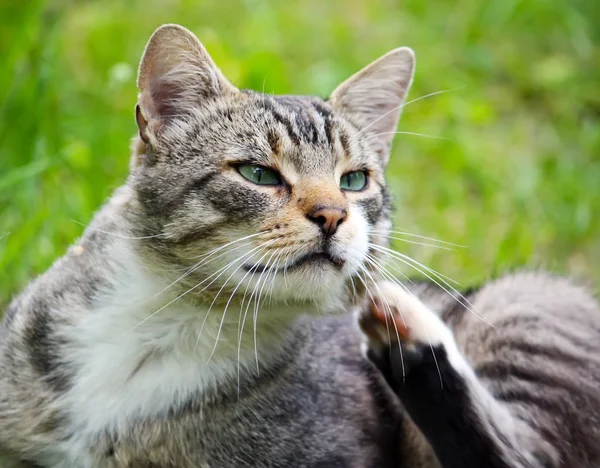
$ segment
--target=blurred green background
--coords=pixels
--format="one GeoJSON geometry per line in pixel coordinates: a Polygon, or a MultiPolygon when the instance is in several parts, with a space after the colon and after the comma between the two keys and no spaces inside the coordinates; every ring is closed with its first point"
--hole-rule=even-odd
{"type": "Polygon", "coordinates": [[[388,177],[396,197],[396,228],[468,246],[455,252],[396,242],[395,247],[460,282],[471,283],[520,266],[542,267],[578,275],[600,285],[600,4],[597,0],[511,0],[411,1],[371,0],[246,1],[220,2],[160,0],[128,1],[0,1],[0,307],[31,278],[49,266],[81,232],[95,210],[126,177],[130,139],[134,134],[135,74],[142,50],[153,29],[164,22],[179,22],[196,33],[235,85],[278,93],[313,93],[325,96],[344,78],[390,49],[404,44],[415,48],[418,60],[416,80],[409,99],[451,89],[406,106],[399,130],[433,135],[437,138],[398,134],[388,177]]]}

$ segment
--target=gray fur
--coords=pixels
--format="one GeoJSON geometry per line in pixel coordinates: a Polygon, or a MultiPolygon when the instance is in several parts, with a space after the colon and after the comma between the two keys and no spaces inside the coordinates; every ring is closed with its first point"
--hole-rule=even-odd
{"type": "MultiPolygon", "coordinates": [[[[169,408],[156,414],[128,417],[123,425],[108,425],[89,435],[68,399],[81,383],[82,365],[76,358],[95,343],[80,342],[81,331],[116,308],[113,302],[128,281],[135,284],[131,271],[141,271],[158,284],[172,285],[166,294],[142,310],[149,320],[138,324],[144,332],[154,326],[158,333],[178,322],[195,325],[204,316],[174,317],[154,312],[171,300],[202,311],[212,304],[222,313],[231,300],[235,320],[222,322],[223,333],[236,336],[245,296],[240,275],[230,284],[222,276],[203,288],[196,287],[224,266],[223,259],[197,267],[200,258],[230,241],[259,233],[259,241],[294,244],[294,255],[304,255],[322,243],[306,212],[319,204],[339,204],[365,217],[371,244],[385,246],[384,230],[389,228],[390,204],[383,173],[391,140],[412,77],[413,57],[407,49],[397,49],[339,87],[330,100],[298,96],[271,96],[236,89],[223,77],[199,42],[181,27],[161,27],[149,44],[140,70],[139,137],[135,139],[129,179],[99,211],[81,239],[43,275],[31,283],[6,311],[0,337],[0,454],[27,466],[106,468],[145,467],[280,467],[433,468],[439,465],[429,445],[375,369],[359,352],[362,336],[351,314],[366,295],[358,269],[341,274],[333,266],[297,273],[295,288],[286,289],[285,279],[272,275],[271,303],[262,303],[257,326],[267,339],[256,350],[260,370],[255,370],[252,346],[243,349],[242,373],[227,376],[182,399],[175,395],[169,408]],[[243,162],[290,167],[298,181],[275,189],[252,186],[236,173],[232,163],[243,162]],[[362,193],[342,194],[333,176],[334,168],[347,159],[355,170],[369,170],[370,186],[362,193]],[[270,317],[288,303],[287,317],[270,317]],[[76,446],[86,457],[66,452],[76,446]],[[369,95],[380,105],[370,109],[369,95]]],[[[492,282],[469,297],[493,328],[473,315],[456,298],[433,286],[413,285],[415,294],[444,318],[454,332],[460,349],[490,394],[508,408],[534,446],[529,448],[552,466],[590,468],[600,463],[598,428],[600,424],[600,311],[593,297],[568,281],[539,274],[520,274],[492,282]]],[[[146,342],[137,362],[122,362],[132,368],[131,381],[160,364],[172,347],[146,342]]],[[[195,359],[194,335],[189,337],[184,325],[174,345],[182,359],[195,359]]],[[[272,256],[264,258],[248,257],[254,265],[288,266],[288,258],[272,256]]],[[[214,359],[230,360],[216,335],[214,359]]],[[[122,306],[124,324],[131,310],[122,306]]]]}

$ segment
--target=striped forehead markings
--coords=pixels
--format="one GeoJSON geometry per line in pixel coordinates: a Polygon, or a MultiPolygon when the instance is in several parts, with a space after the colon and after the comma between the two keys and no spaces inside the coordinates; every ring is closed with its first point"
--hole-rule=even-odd
{"type": "Polygon", "coordinates": [[[265,96],[258,101],[258,105],[263,109],[269,112],[272,117],[278,122],[282,124],[293,143],[298,146],[302,143],[306,143],[315,146],[321,145],[327,147],[331,147],[331,111],[324,105],[317,102],[313,99],[288,96],[269,97],[265,96]]]}
{"type": "Polygon", "coordinates": [[[295,145],[299,146],[301,144],[301,140],[294,128],[294,126],[290,118],[286,115],[275,105],[274,101],[268,98],[265,98],[258,101],[258,105],[264,110],[268,111],[271,115],[278,123],[282,124],[286,131],[289,137],[295,145]]]}

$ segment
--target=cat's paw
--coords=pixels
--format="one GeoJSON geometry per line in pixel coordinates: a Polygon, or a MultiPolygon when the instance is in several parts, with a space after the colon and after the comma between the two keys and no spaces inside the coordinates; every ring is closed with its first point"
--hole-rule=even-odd
{"type": "Polygon", "coordinates": [[[387,281],[377,283],[372,290],[365,307],[363,307],[359,316],[359,324],[368,341],[369,345],[377,349],[384,349],[395,343],[402,342],[407,348],[416,347],[424,344],[436,346],[447,341],[451,332],[438,316],[432,311],[418,298],[398,284],[387,281]]]}
{"type": "Polygon", "coordinates": [[[379,283],[373,288],[366,304],[361,309],[358,319],[359,325],[365,338],[363,345],[363,352],[382,372],[388,378],[401,374],[402,378],[413,368],[424,361],[435,360],[435,354],[444,355],[457,366],[464,367],[464,360],[458,351],[452,332],[435,312],[431,310],[418,298],[398,284],[386,281],[379,283]]]}

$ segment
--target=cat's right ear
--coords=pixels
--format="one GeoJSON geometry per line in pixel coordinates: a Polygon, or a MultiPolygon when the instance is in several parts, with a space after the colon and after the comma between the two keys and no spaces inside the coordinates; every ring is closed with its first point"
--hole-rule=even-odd
{"type": "Polygon", "coordinates": [[[329,99],[333,106],[344,114],[358,126],[360,132],[367,136],[375,147],[384,164],[388,162],[391,144],[397,128],[399,118],[414,76],[415,62],[414,52],[409,48],[403,47],[391,51],[365,67],[338,86],[329,99]]]}
{"type": "Polygon", "coordinates": [[[138,104],[136,108],[136,118],[142,140],[146,143],[172,118],[186,114],[191,109],[202,106],[203,102],[218,95],[237,92],[236,88],[225,78],[201,43],[193,33],[180,25],[168,24],[160,27],[153,33],[146,47],[139,69],[137,84],[140,91],[138,104]]]}

